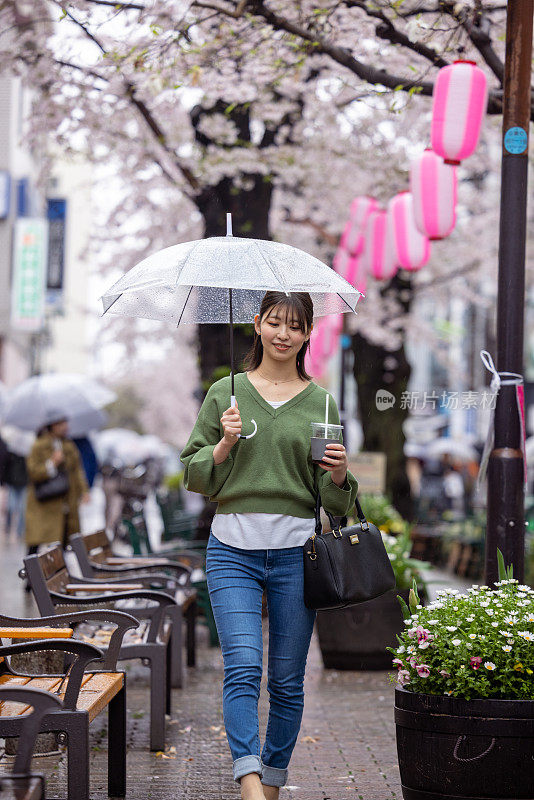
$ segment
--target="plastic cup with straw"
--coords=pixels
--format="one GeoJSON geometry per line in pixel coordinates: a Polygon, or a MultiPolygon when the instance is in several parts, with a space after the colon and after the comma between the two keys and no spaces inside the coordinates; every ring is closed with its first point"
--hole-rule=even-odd
{"type": "Polygon", "coordinates": [[[341,442],[343,426],[338,424],[329,423],[329,393],[326,393],[325,406],[325,418],[324,422],[312,422],[311,449],[312,461],[317,464],[321,463],[325,455],[326,447],[329,444],[341,442]]]}

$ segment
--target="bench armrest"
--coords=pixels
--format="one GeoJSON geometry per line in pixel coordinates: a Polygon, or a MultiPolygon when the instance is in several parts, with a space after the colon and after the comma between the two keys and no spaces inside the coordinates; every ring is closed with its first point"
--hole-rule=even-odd
{"type": "Polygon", "coordinates": [[[107,609],[87,609],[83,611],[67,613],[39,619],[25,619],[13,618],[0,615],[0,624],[14,624],[18,627],[27,628],[35,627],[35,623],[54,625],[67,623],[71,625],[82,622],[108,622],[116,625],[109,642],[107,650],[100,666],[103,671],[115,671],[123,639],[126,631],[137,628],[140,621],[133,616],[122,611],[107,609]]]}
{"type": "Polygon", "coordinates": [[[65,588],[68,593],[85,591],[86,592],[107,592],[128,591],[138,590],[143,588],[142,584],[126,583],[104,583],[100,581],[89,583],[84,580],[78,583],[70,583],[65,586],[65,588]]]}
{"type": "MultiPolygon", "coordinates": [[[[61,639],[48,639],[22,643],[14,645],[13,644],[0,647],[0,658],[22,653],[53,651],[65,652],[74,655],[75,657],[68,671],[68,683],[63,702],[65,708],[75,710],[82,681],[86,666],[91,662],[101,660],[104,653],[98,648],[92,645],[72,639],[67,640],[61,639]]],[[[24,673],[16,673],[9,667],[11,674],[21,675],[24,673]]]]}
{"type": "Polygon", "coordinates": [[[180,583],[178,578],[171,575],[158,572],[147,573],[144,568],[139,568],[144,571],[137,572],[137,570],[128,570],[128,575],[124,575],[118,574],[114,571],[98,577],[88,578],[70,578],[71,582],[90,584],[98,586],[105,584],[110,584],[114,586],[125,586],[134,582],[140,584],[139,588],[146,588],[150,589],[152,584],[156,581],[164,584],[170,589],[188,586],[189,580],[180,583]]]}
{"type": "Polygon", "coordinates": [[[163,621],[164,616],[168,607],[178,605],[177,601],[169,595],[159,591],[138,590],[134,591],[125,591],[117,592],[112,595],[95,595],[80,597],[73,595],[65,595],[50,591],[50,597],[55,604],[80,606],[105,603],[110,604],[118,600],[142,599],[157,602],[156,607],[144,608],[139,606],[129,609],[138,621],[142,619],[150,619],[150,625],[147,637],[147,642],[155,642],[163,621]]]}

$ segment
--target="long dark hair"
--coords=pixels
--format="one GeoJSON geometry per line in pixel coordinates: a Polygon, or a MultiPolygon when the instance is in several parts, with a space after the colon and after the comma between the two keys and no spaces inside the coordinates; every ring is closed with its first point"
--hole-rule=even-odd
{"type": "MultiPolygon", "coordinates": [[[[309,294],[305,292],[293,292],[287,295],[283,292],[269,291],[263,297],[259,311],[260,321],[275,307],[286,312],[287,316],[296,319],[301,331],[306,334],[310,331],[313,320],[313,303],[309,294]]],[[[255,332],[253,345],[245,357],[244,366],[247,371],[257,369],[261,364],[263,356],[263,347],[260,335],[255,332]]],[[[312,380],[304,367],[305,355],[310,345],[309,339],[303,343],[296,357],[296,366],[299,377],[304,380],[312,380]]]]}

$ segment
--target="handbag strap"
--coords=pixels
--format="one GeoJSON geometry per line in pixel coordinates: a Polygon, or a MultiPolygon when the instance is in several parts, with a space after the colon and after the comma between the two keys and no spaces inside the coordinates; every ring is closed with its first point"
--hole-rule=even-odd
{"type": "MultiPolygon", "coordinates": [[[[322,532],[322,524],[320,516],[321,502],[320,494],[318,491],[316,495],[315,516],[315,534],[319,536],[322,532]]],[[[356,496],[355,503],[356,513],[363,531],[369,530],[369,525],[365,516],[358,498],[356,496]]],[[[328,510],[324,509],[333,531],[336,527],[333,515],[328,510]]],[[[339,527],[346,527],[347,523],[347,518],[345,515],[341,520],[339,527]]]]}

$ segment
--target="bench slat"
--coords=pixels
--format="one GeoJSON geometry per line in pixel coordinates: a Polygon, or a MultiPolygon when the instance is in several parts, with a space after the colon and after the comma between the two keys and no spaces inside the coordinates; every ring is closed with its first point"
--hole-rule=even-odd
{"type": "Polygon", "coordinates": [[[90,722],[108,705],[110,701],[121,689],[123,685],[123,677],[122,673],[98,673],[91,676],[89,681],[84,685],[80,693],[77,705],[78,710],[87,710],[90,722]]]}
{"type": "MultiPolygon", "coordinates": [[[[23,685],[27,688],[35,688],[53,692],[60,684],[61,679],[56,677],[42,678],[33,678],[14,676],[3,676],[0,679],[0,684],[9,686],[18,685],[23,685]]],[[[0,716],[4,717],[21,716],[27,713],[31,708],[30,704],[25,704],[9,701],[5,701],[0,704],[0,716]]]]}

